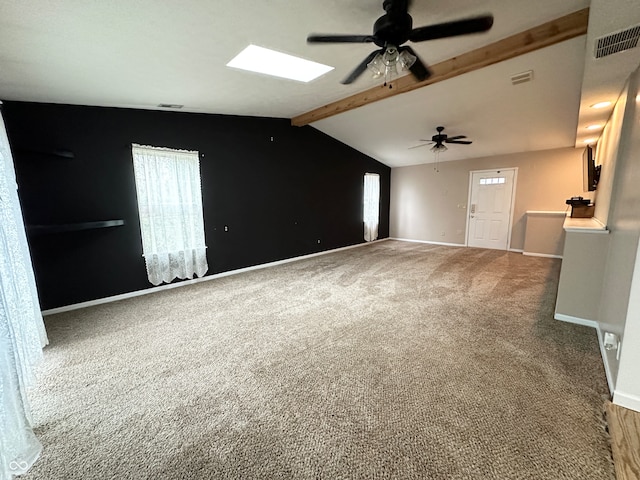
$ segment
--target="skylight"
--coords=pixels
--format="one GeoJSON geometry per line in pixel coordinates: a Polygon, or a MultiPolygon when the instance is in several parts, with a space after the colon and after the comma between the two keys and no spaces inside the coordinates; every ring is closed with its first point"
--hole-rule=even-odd
{"type": "Polygon", "coordinates": [[[249,45],[226,65],[229,67],[236,68],[299,81],[304,82],[308,82],[334,69],[333,67],[314,62],[254,45],[249,45]]]}

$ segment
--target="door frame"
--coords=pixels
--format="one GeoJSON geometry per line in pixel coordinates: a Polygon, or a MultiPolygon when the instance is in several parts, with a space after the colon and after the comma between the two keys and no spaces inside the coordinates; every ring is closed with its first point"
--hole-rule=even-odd
{"type": "Polygon", "coordinates": [[[518,171],[518,167],[505,167],[503,168],[477,170],[471,170],[469,173],[468,194],[468,198],[466,212],[465,242],[465,246],[469,247],[469,230],[470,218],[471,198],[473,183],[473,173],[499,173],[505,171],[512,171],[514,172],[512,193],[511,196],[510,210],[506,251],[510,251],[513,222],[516,193],[518,171]]]}

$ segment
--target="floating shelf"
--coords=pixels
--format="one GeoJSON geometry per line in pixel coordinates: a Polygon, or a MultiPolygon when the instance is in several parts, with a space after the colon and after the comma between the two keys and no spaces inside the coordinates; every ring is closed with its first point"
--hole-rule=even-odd
{"type": "Polygon", "coordinates": [[[75,159],[75,154],[71,151],[62,149],[48,150],[50,151],[27,149],[22,149],[18,148],[16,152],[21,152],[41,155],[48,156],[52,156],[69,159],[75,159]]]}
{"type": "Polygon", "coordinates": [[[103,221],[85,222],[66,224],[44,225],[28,225],[26,228],[28,233],[33,234],[48,234],[89,230],[121,226],[125,224],[124,220],[119,219],[117,220],[109,220],[103,221]]]}

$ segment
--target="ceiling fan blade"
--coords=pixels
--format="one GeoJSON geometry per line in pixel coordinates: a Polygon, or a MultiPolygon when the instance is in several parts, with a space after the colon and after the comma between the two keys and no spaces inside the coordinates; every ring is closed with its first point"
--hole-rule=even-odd
{"type": "Polygon", "coordinates": [[[368,62],[369,64],[378,53],[383,53],[384,49],[380,50],[376,50],[372,52],[351,72],[345,79],[340,82],[343,84],[349,84],[356,80],[367,68],[368,62]]]}
{"type": "Polygon", "coordinates": [[[470,18],[432,25],[413,29],[409,35],[409,40],[413,42],[419,42],[436,39],[487,31],[493,26],[493,16],[489,14],[470,18]]]}
{"type": "Polygon", "coordinates": [[[422,81],[431,76],[431,72],[424,64],[419,57],[411,47],[407,46],[399,47],[399,51],[406,51],[415,57],[416,59],[412,66],[410,68],[411,72],[418,81],[422,81]]]}
{"type": "Polygon", "coordinates": [[[312,34],[307,37],[307,43],[370,43],[374,42],[375,38],[370,35],[328,35],[312,34]]]}
{"type": "Polygon", "coordinates": [[[446,143],[459,144],[463,144],[467,145],[472,143],[472,141],[456,140],[450,140],[449,139],[445,140],[446,143]]]}
{"type": "Polygon", "coordinates": [[[464,135],[456,135],[458,136],[454,136],[448,137],[448,141],[456,140],[464,138],[468,138],[464,135]]]}
{"type": "Polygon", "coordinates": [[[434,142],[430,142],[426,143],[410,147],[407,148],[409,149],[413,149],[422,147],[426,146],[430,146],[429,145],[434,142]]]}

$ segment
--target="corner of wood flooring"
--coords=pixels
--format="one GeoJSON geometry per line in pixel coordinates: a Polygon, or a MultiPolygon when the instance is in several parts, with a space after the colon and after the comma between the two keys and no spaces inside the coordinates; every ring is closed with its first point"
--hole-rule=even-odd
{"type": "Polygon", "coordinates": [[[608,400],[605,405],[606,419],[611,440],[611,446],[616,476],[616,480],[640,480],[640,413],[614,404],[608,400]]]}

